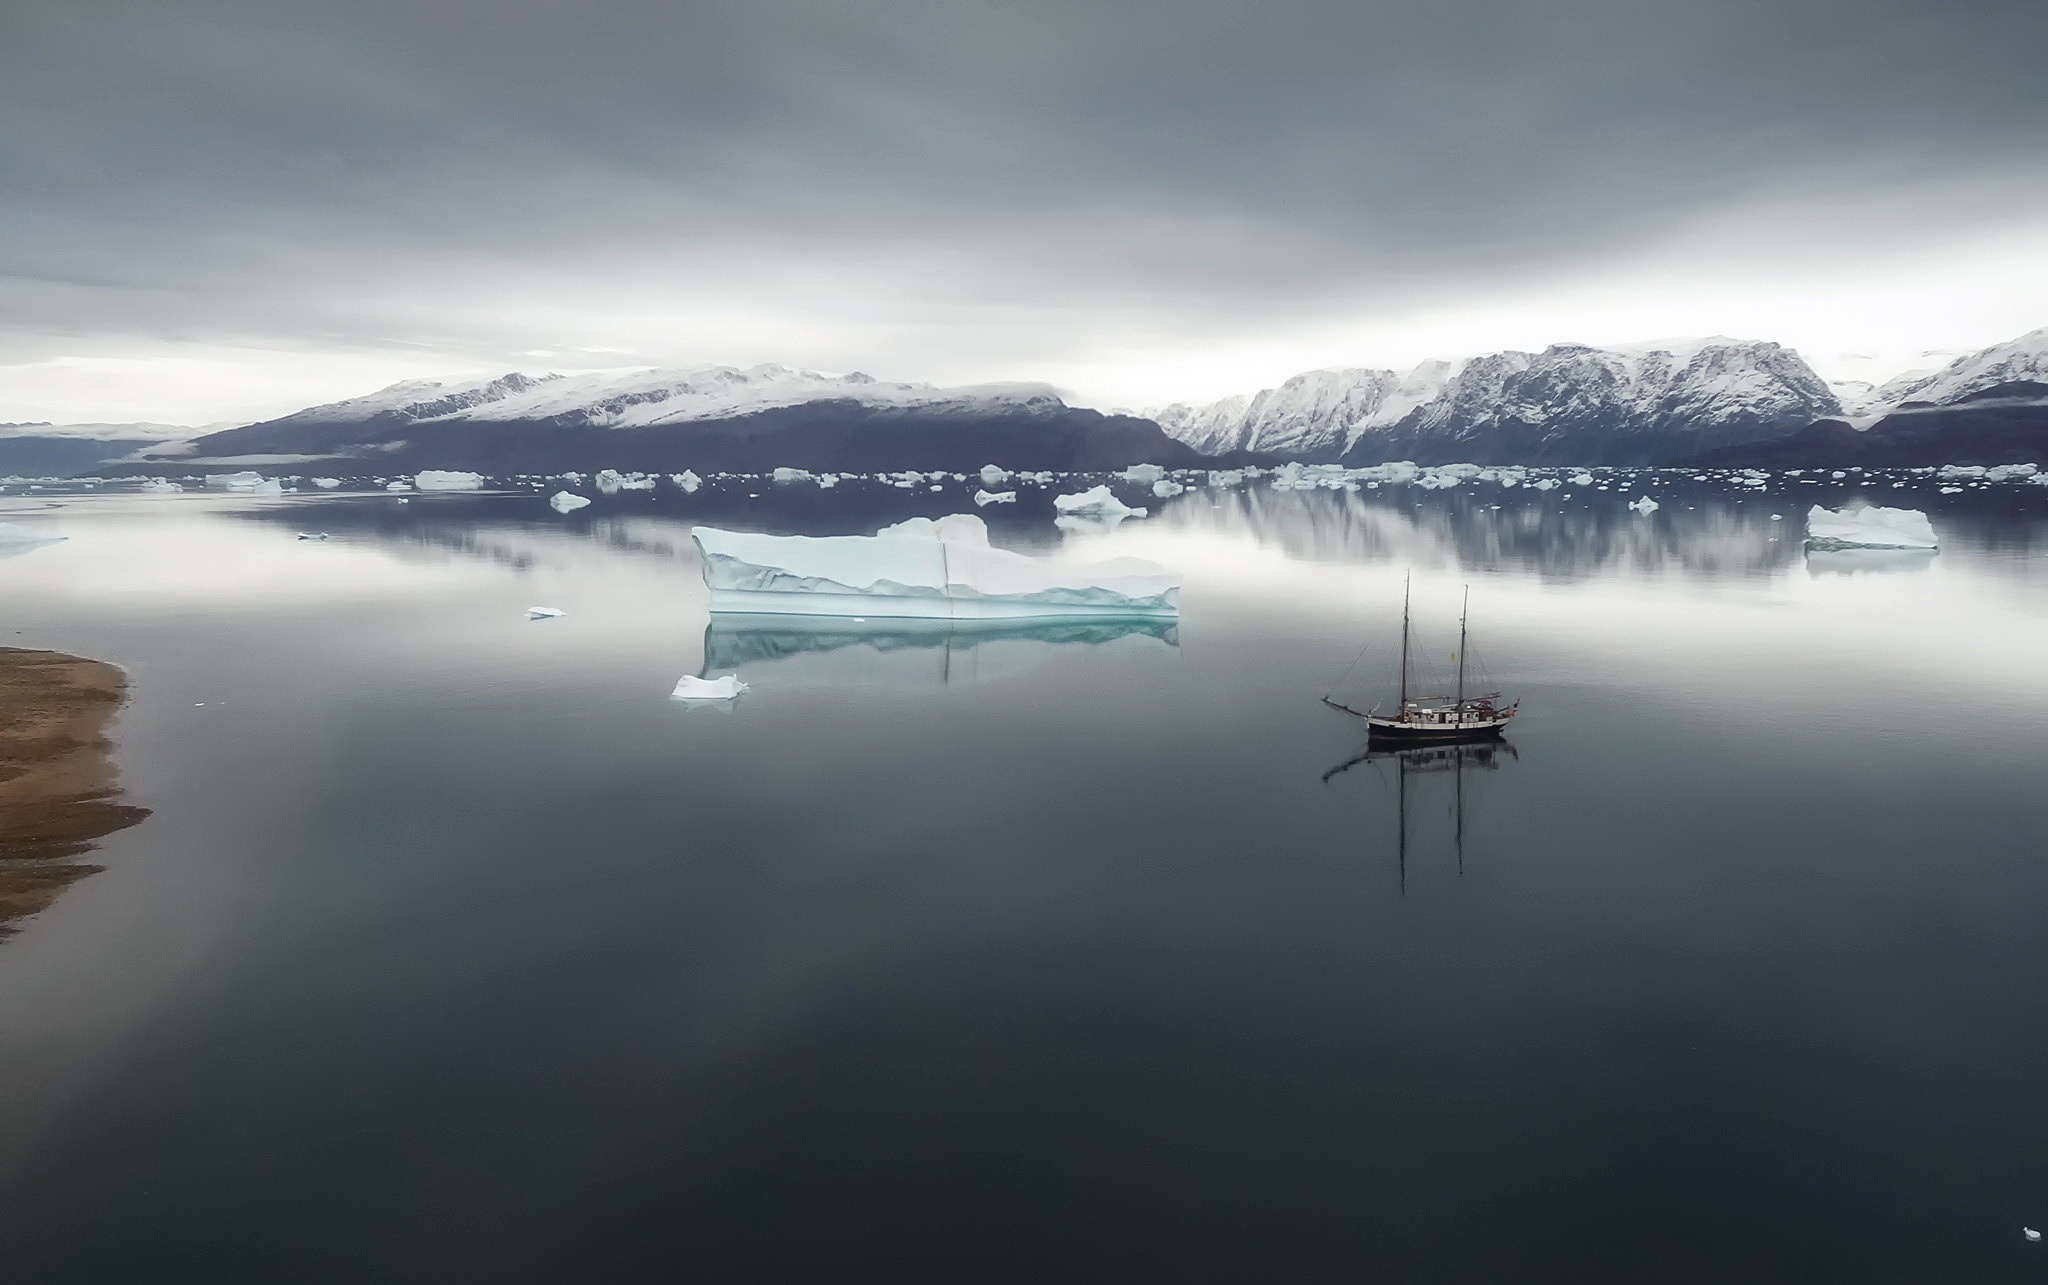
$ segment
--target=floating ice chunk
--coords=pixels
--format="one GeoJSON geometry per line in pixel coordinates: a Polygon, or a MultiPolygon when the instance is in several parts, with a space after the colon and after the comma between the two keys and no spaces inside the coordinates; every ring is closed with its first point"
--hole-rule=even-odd
{"type": "Polygon", "coordinates": [[[1241,484],[1245,479],[1245,470],[1211,470],[1208,474],[1208,485],[1215,487],[1227,487],[1241,484]]]}
{"type": "Polygon", "coordinates": [[[1126,557],[1089,565],[1037,559],[988,545],[986,526],[977,515],[957,514],[937,520],[914,518],[866,536],[804,537],[732,532],[706,527],[694,528],[714,611],[774,614],[983,619],[1028,616],[1169,616],[1178,614],[1179,576],[1156,564],[1126,557]]]}
{"type": "Polygon", "coordinates": [[[341,486],[341,479],[326,477],[318,477],[311,480],[315,486],[324,490],[337,488],[341,486]]]}
{"type": "Polygon", "coordinates": [[[2002,482],[2022,478],[2034,478],[2038,473],[2038,466],[2031,463],[2018,463],[1990,467],[1984,474],[1984,480],[1991,482],[2002,482]]]}
{"type": "Polygon", "coordinates": [[[423,470],[415,475],[413,485],[420,491],[455,491],[480,490],[485,480],[481,474],[473,472],[445,470],[423,470]]]}
{"type": "Polygon", "coordinates": [[[620,490],[640,490],[651,491],[655,489],[657,479],[640,473],[633,473],[622,476],[618,484],[620,490]]]}
{"type": "Polygon", "coordinates": [[[257,495],[270,496],[279,496],[285,491],[281,481],[274,479],[264,479],[252,488],[248,488],[248,493],[257,495]]]}
{"type": "Polygon", "coordinates": [[[993,487],[1009,479],[1012,475],[1009,471],[993,464],[987,464],[982,467],[979,474],[981,482],[987,487],[993,487]]]}
{"type": "Polygon", "coordinates": [[[1164,478],[1166,470],[1161,466],[1153,464],[1138,464],[1126,468],[1118,476],[1127,481],[1135,483],[1154,483],[1164,478]]]}
{"type": "Polygon", "coordinates": [[[1627,507],[1646,515],[1655,511],[1660,507],[1659,503],[1653,499],[1645,496],[1640,498],[1627,507]]]}
{"type": "Polygon", "coordinates": [[[990,504],[1015,503],[1017,493],[1013,490],[993,493],[982,488],[975,493],[974,500],[977,506],[986,506],[990,504]]]}
{"type": "Polygon", "coordinates": [[[1570,480],[1573,485],[1582,487],[1594,485],[1595,479],[1590,473],[1582,471],[1573,475],[1570,480]]]}
{"type": "Polygon", "coordinates": [[[1152,491],[1155,496],[1162,498],[1169,498],[1183,493],[1187,488],[1180,483],[1166,479],[1161,479],[1153,483],[1152,491]]]}
{"type": "Polygon", "coordinates": [[[772,473],[772,480],[778,483],[790,483],[814,480],[815,475],[806,469],[787,467],[776,467],[772,473]]]}
{"type": "Polygon", "coordinates": [[[1935,549],[1938,541],[1926,514],[1922,511],[1873,506],[1854,510],[1831,511],[1814,505],[1809,511],[1807,523],[1807,542],[1810,547],[1825,549],[1863,548],[1935,549]]]}
{"type": "Polygon", "coordinates": [[[2042,1240],[2042,1232],[2033,1228],[2024,1226],[2022,1228],[2025,1239],[2031,1242],[2038,1242],[2042,1240]]]}
{"type": "Polygon", "coordinates": [[[403,479],[398,480],[394,480],[386,484],[385,489],[388,491],[402,491],[412,489],[411,484],[403,479]]]}
{"type": "Polygon", "coordinates": [[[1562,484],[1556,479],[1547,477],[1528,484],[1530,488],[1539,491],[1547,491],[1555,489],[1562,484]]]}
{"type": "Polygon", "coordinates": [[[820,489],[829,489],[836,486],[840,480],[839,475],[827,473],[816,476],[816,482],[820,489]]]}
{"type": "Polygon", "coordinates": [[[527,616],[529,620],[536,620],[558,618],[567,614],[562,609],[545,606],[532,606],[527,609],[527,616]]]}
{"type": "Polygon", "coordinates": [[[1107,485],[1098,485],[1080,493],[1056,496],[1054,502],[1056,511],[1061,514],[1081,516],[1086,515],[1116,515],[1120,517],[1142,517],[1147,513],[1147,509],[1128,506],[1119,501],[1107,485]]]}
{"type": "Polygon", "coordinates": [[[691,470],[686,470],[682,472],[671,475],[671,481],[678,487],[686,493],[694,493],[702,484],[702,479],[691,470]]]}
{"type": "Polygon", "coordinates": [[[601,493],[608,495],[614,495],[619,491],[624,480],[624,476],[614,469],[607,468],[601,470],[595,475],[594,484],[601,493]]]}
{"type": "Polygon", "coordinates": [[[256,489],[264,480],[261,475],[252,471],[244,471],[235,473],[210,475],[206,480],[206,484],[209,489],[224,489],[234,491],[248,491],[256,489]]]}
{"type": "Polygon", "coordinates": [[[63,541],[69,537],[49,533],[42,530],[17,524],[0,522],[0,545],[19,549],[63,541]]]}
{"type": "Polygon", "coordinates": [[[556,511],[565,514],[593,503],[589,499],[566,491],[559,491],[549,498],[549,505],[556,511]]]}
{"type": "Polygon", "coordinates": [[[141,492],[147,494],[163,494],[180,493],[185,489],[180,485],[163,478],[149,478],[144,480],[140,488],[141,492]]]}
{"type": "Polygon", "coordinates": [[[326,541],[330,539],[329,533],[323,532],[298,532],[296,538],[301,541],[326,541]]]}
{"type": "Polygon", "coordinates": [[[671,699],[684,700],[730,700],[749,690],[749,685],[742,681],[734,674],[728,674],[712,679],[688,675],[682,677],[671,694],[671,699]]]}

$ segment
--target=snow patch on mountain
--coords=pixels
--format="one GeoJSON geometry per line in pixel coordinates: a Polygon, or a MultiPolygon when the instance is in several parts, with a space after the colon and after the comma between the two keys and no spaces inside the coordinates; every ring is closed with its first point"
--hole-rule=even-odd
{"type": "Polygon", "coordinates": [[[1902,376],[1884,385],[1881,390],[1886,407],[1913,402],[1947,405],[1999,385],[2018,382],[2048,383],[2048,326],[2019,337],[1958,358],[1931,374],[1902,376]]]}
{"type": "Polygon", "coordinates": [[[915,408],[957,407],[1058,409],[1064,406],[1054,389],[1042,384],[996,384],[958,388],[881,381],[859,372],[837,376],[766,363],[746,369],[716,366],[685,370],[651,369],[534,376],[516,372],[481,381],[408,380],[360,397],[310,408],[290,417],[301,422],[359,422],[394,419],[414,423],[541,421],[623,428],[727,418],[818,401],[846,401],[872,407],[915,408]]]}
{"type": "Polygon", "coordinates": [[[1798,425],[1841,411],[1839,398],[1795,352],[1773,343],[1715,337],[1602,347],[1560,343],[1537,353],[1510,350],[1457,361],[1427,361],[1403,375],[1377,368],[1310,371],[1257,394],[1196,406],[1168,406],[1153,416],[1169,433],[1207,453],[1241,449],[1326,461],[1349,453],[1368,432],[1399,429],[1404,435],[1456,438],[1505,424],[1564,432],[1678,433],[1727,425],[1798,425]]]}

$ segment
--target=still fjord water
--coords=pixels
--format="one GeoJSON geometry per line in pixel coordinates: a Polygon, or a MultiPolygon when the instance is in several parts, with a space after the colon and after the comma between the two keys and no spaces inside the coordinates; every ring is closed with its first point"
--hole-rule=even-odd
{"type": "MultiPolygon", "coordinates": [[[[1666,486],[1658,513],[1638,517],[1617,493],[1194,491],[1107,535],[1058,533],[1043,494],[990,514],[999,544],[1155,556],[1188,574],[1179,625],[991,630],[707,624],[688,522],[846,532],[961,507],[963,495],[753,485],[616,497],[563,519],[534,496],[9,497],[0,519],[49,523],[71,539],[0,562],[0,644],[59,647],[127,666],[135,697],[117,727],[125,785],[155,815],[105,844],[94,874],[0,949],[0,1267],[16,1281],[1064,1279],[1401,1280],[2021,1280],[2048,1270],[2019,1228],[2048,1222],[2048,888],[2041,730],[2048,707],[2048,488],[1940,496],[1941,554],[1802,557],[1796,515],[1843,492],[1785,483],[1757,496],[1666,486]],[[1524,709],[1505,752],[1447,771],[1355,757],[1362,737],[1318,699],[1365,642],[1392,643],[1403,573],[1413,568],[1424,661],[1447,673],[1460,585],[1471,584],[1477,657],[1524,709]],[[735,668],[754,688],[729,711],[668,702],[678,675],[735,668]]],[[[1391,664],[1380,644],[1350,680],[1368,695],[1391,664]]]]}

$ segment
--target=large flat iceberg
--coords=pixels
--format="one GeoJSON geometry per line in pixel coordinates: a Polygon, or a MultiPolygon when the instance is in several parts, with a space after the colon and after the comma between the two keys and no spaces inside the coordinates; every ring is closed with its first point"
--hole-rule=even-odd
{"type": "Polygon", "coordinates": [[[991,619],[1025,617],[1098,617],[1177,616],[1180,581],[1177,573],[1145,560],[1126,558],[1083,564],[1038,559],[989,546],[985,522],[970,513],[937,519],[914,518],[866,536],[806,537],[734,532],[704,526],[692,529],[701,554],[713,612],[903,618],[991,619]]]}
{"type": "Polygon", "coordinates": [[[476,472],[446,470],[422,470],[414,476],[413,483],[416,489],[423,491],[481,490],[485,479],[476,472]]]}
{"type": "Polygon", "coordinates": [[[1935,549],[1939,544],[1927,516],[1923,511],[1872,506],[1859,509],[1831,510],[1814,505],[1809,511],[1807,525],[1807,544],[1816,549],[1872,548],[1877,549],[1935,549]]]}

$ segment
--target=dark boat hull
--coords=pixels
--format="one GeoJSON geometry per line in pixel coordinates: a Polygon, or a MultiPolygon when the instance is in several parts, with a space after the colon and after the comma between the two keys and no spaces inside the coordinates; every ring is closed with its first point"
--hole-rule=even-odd
{"type": "Polygon", "coordinates": [[[1499,740],[1503,735],[1505,723],[1493,723],[1481,726],[1441,727],[1384,724],[1368,719],[1368,737],[1373,743],[1408,744],[1433,744],[1466,743],[1499,740]]]}

